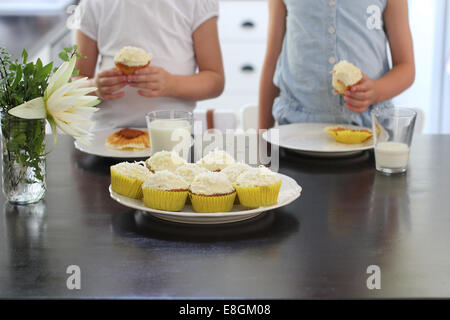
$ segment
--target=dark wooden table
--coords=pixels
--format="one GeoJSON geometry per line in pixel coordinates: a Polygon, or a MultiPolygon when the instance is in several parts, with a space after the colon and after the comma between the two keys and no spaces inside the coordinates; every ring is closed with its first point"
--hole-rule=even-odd
{"type": "Polygon", "coordinates": [[[0,298],[79,297],[150,298],[361,298],[450,297],[450,136],[416,136],[413,146],[408,174],[392,177],[375,173],[373,154],[368,151],[358,156],[339,160],[306,158],[282,151],[281,172],[295,178],[303,188],[302,196],[290,205],[250,221],[220,226],[193,226],[171,223],[145,216],[111,200],[108,193],[110,160],[87,155],[74,150],[72,140],[61,136],[57,148],[48,158],[48,190],[44,202],[28,207],[14,207],[0,198],[3,212],[0,217],[0,298]],[[81,290],[69,290],[65,284],[70,275],[65,272],[69,265],[78,265],[81,270],[81,290]],[[369,290],[366,283],[368,278],[367,267],[377,265],[381,272],[381,289],[369,290]]]}

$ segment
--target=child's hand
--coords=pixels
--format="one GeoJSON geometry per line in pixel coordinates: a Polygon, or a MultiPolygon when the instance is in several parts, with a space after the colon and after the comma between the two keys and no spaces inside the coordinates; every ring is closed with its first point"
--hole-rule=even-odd
{"type": "Polygon", "coordinates": [[[354,112],[361,113],[368,109],[370,105],[374,104],[377,100],[378,94],[375,83],[376,82],[372,80],[364,74],[362,80],[345,93],[344,98],[347,104],[346,105],[347,108],[354,112]]]}
{"type": "Polygon", "coordinates": [[[100,72],[95,76],[94,81],[97,88],[96,94],[101,99],[110,101],[121,98],[125,95],[125,92],[116,92],[123,88],[127,85],[127,77],[118,70],[114,68],[111,68],[100,72]]]}
{"type": "Polygon", "coordinates": [[[172,96],[173,88],[173,76],[168,72],[164,69],[159,67],[150,66],[145,68],[137,70],[133,75],[128,76],[128,80],[130,87],[146,89],[148,90],[139,90],[137,91],[139,95],[146,97],[172,96]]]}

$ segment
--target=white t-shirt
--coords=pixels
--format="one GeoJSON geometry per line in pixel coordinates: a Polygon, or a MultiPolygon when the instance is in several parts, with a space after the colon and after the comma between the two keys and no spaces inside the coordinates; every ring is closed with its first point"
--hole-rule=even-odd
{"type": "MultiPolygon", "coordinates": [[[[81,16],[80,31],[97,42],[100,57],[97,71],[114,68],[114,56],[123,46],[133,46],[140,47],[152,54],[151,66],[160,66],[171,73],[179,75],[191,75],[196,72],[197,66],[193,44],[192,34],[199,26],[207,20],[218,15],[218,0],[82,0],[79,7],[81,16]]],[[[150,111],[171,109],[176,110],[192,110],[195,106],[195,102],[165,97],[151,98],[143,97],[137,94],[137,89],[128,86],[122,89],[126,93],[123,98],[112,101],[103,101],[99,106],[100,110],[93,115],[92,119],[96,122],[92,130],[96,131],[109,128],[128,127],[146,127],[145,114],[150,111]]]]}

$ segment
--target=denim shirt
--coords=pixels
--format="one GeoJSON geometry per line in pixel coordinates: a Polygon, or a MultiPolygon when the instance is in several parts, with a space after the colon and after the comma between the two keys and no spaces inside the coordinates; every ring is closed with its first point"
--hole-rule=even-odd
{"type": "MultiPolygon", "coordinates": [[[[342,60],[346,60],[357,66],[372,80],[378,79],[390,70],[387,45],[387,38],[383,24],[383,15],[387,0],[284,0],[287,9],[286,30],[281,51],[274,76],[274,84],[280,88],[280,96],[275,99],[273,109],[273,115],[280,125],[295,122],[315,122],[348,123],[371,127],[370,111],[374,106],[362,113],[355,113],[347,109],[343,97],[335,93],[333,88],[331,71],[336,63],[342,60]]],[[[389,107],[393,105],[389,100],[380,104],[389,107]]]]}

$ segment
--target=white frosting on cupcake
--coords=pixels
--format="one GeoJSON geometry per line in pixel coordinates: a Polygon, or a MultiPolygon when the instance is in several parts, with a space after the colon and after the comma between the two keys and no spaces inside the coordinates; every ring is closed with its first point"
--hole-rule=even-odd
{"type": "Polygon", "coordinates": [[[240,163],[235,163],[228,166],[221,171],[222,173],[226,174],[228,178],[231,183],[235,183],[239,175],[248,170],[252,168],[251,167],[245,163],[239,162],[240,163]]]}
{"type": "Polygon", "coordinates": [[[143,165],[143,163],[135,163],[123,162],[118,164],[111,166],[111,169],[115,171],[119,174],[126,177],[133,179],[136,179],[142,181],[144,181],[153,174],[143,165]]]}
{"type": "Polygon", "coordinates": [[[216,149],[216,150],[209,152],[208,154],[198,161],[198,164],[208,170],[213,171],[219,171],[225,168],[230,165],[235,163],[235,161],[233,157],[227,153],[225,151],[216,149]]]}
{"type": "Polygon", "coordinates": [[[189,186],[187,182],[181,177],[172,172],[165,170],[159,171],[152,175],[146,180],[142,186],[142,188],[149,188],[159,190],[164,190],[168,191],[173,190],[188,190],[189,186]]]}
{"type": "Polygon", "coordinates": [[[153,56],[140,48],[128,46],[124,47],[115,55],[114,60],[115,63],[120,63],[124,65],[132,67],[143,66],[147,65],[153,56]]]}
{"type": "Polygon", "coordinates": [[[281,180],[280,176],[276,173],[263,166],[256,168],[252,168],[242,173],[237,179],[235,184],[242,187],[247,187],[266,186],[276,184],[280,182],[281,180]]]}
{"type": "Polygon", "coordinates": [[[335,65],[332,71],[333,79],[333,83],[340,81],[346,86],[351,86],[359,82],[362,78],[362,72],[354,65],[344,60],[335,65]]]}
{"type": "Polygon", "coordinates": [[[146,163],[150,170],[155,171],[155,172],[163,170],[174,171],[179,167],[184,165],[187,162],[175,152],[161,151],[156,153],[146,160],[146,163]]]}
{"type": "Polygon", "coordinates": [[[209,172],[205,173],[202,173],[196,176],[190,186],[190,192],[199,195],[220,195],[227,194],[231,193],[235,191],[231,183],[228,179],[226,175],[220,172],[209,172]]]}
{"type": "Polygon", "coordinates": [[[204,173],[209,172],[206,169],[196,164],[190,163],[188,163],[184,165],[179,167],[175,170],[175,174],[176,174],[180,176],[189,184],[191,184],[195,177],[196,176],[201,173],[204,173]]]}

